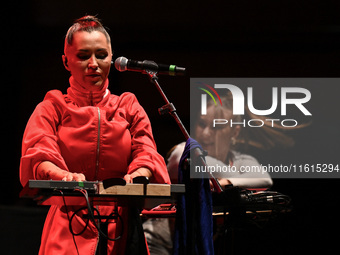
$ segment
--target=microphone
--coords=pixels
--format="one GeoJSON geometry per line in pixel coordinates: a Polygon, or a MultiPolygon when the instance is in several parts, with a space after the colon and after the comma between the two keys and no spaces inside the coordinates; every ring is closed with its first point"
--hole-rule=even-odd
{"type": "Polygon", "coordinates": [[[149,71],[157,72],[158,74],[165,75],[169,75],[173,76],[178,75],[184,75],[185,73],[185,68],[174,65],[159,64],[149,60],[140,61],[124,58],[126,57],[118,57],[115,61],[115,68],[119,71],[121,72],[126,71],[134,71],[139,72],[146,73],[147,69],[149,71]]]}

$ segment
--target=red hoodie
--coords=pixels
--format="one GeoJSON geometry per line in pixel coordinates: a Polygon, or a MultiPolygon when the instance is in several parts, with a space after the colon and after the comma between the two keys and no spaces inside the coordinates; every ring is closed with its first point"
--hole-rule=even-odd
{"type": "MultiPolygon", "coordinates": [[[[157,152],[156,146],[153,137],[150,122],[144,110],[132,93],[125,93],[120,96],[112,95],[107,88],[108,84],[108,79],[100,91],[92,92],[87,91],[71,77],[70,82],[70,87],[65,95],[56,90],[51,91],[46,94],[44,101],[37,106],[29,120],[24,134],[22,146],[22,155],[20,167],[20,179],[23,186],[31,179],[36,179],[36,168],[42,161],[50,161],[62,169],[72,172],[84,173],[87,181],[102,180],[114,177],[123,178],[125,174],[130,174],[141,167],[146,167],[154,174],[150,182],[163,183],[170,183],[169,177],[164,160],[157,152]]],[[[77,254],[72,236],[69,230],[67,215],[63,207],[52,206],[47,216],[43,232],[41,245],[39,254],[77,254]]],[[[74,236],[79,250],[79,254],[95,254],[98,240],[98,232],[91,223],[86,231],[80,236],[74,236]]],[[[108,241],[108,254],[124,254],[127,231],[124,231],[123,238],[116,242],[108,241]]],[[[75,233],[79,232],[84,224],[84,220],[78,214],[73,221],[77,223],[73,227],[75,233]]],[[[109,215],[114,209],[110,206],[100,206],[100,215],[109,215]]],[[[123,216],[123,220],[127,221],[126,208],[119,208],[119,213],[123,216]]],[[[109,224],[109,233],[114,235],[116,226],[121,227],[117,224],[109,224]]],[[[70,216],[76,208],[68,208],[70,216]]],[[[123,224],[126,230],[127,224],[123,224]]]]}

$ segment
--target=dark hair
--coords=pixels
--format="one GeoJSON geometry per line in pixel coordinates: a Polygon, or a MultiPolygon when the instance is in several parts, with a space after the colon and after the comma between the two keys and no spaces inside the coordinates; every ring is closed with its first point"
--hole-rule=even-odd
{"type": "Polygon", "coordinates": [[[74,23],[68,30],[65,39],[65,44],[72,45],[73,39],[74,34],[79,31],[85,31],[91,33],[89,32],[97,31],[101,32],[105,35],[108,42],[108,43],[112,43],[110,37],[108,33],[102,24],[99,19],[94,16],[90,15],[86,16],[82,17],[74,21],[74,23]]]}

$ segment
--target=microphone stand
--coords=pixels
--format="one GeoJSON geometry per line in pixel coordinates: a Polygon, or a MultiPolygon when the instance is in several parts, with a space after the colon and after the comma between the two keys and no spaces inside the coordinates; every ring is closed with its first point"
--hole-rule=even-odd
{"type": "MultiPolygon", "coordinates": [[[[160,115],[170,114],[175,120],[186,140],[187,140],[191,137],[190,136],[180,119],[173,104],[169,101],[158,82],[158,79],[157,72],[152,71],[148,70],[145,70],[145,73],[149,76],[150,80],[156,87],[166,104],[160,108],[158,110],[160,115]]],[[[209,177],[214,189],[217,193],[221,193],[223,190],[220,184],[217,179],[213,176],[211,172],[209,170],[209,177]]],[[[209,169],[206,163],[201,150],[197,148],[195,151],[195,156],[196,156],[200,159],[200,163],[204,166],[205,166],[205,169],[209,169]]]]}

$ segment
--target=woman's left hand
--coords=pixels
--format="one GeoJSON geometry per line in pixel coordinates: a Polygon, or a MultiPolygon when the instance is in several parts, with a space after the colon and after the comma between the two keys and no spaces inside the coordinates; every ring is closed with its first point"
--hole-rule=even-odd
{"type": "Polygon", "coordinates": [[[152,177],[152,172],[147,168],[142,167],[142,168],[137,169],[136,171],[130,174],[126,174],[124,177],[124,178],[127,184],[128,183],[132,183],[132,179],[138,176],[144,176],[150,178],[152,177]]]}

